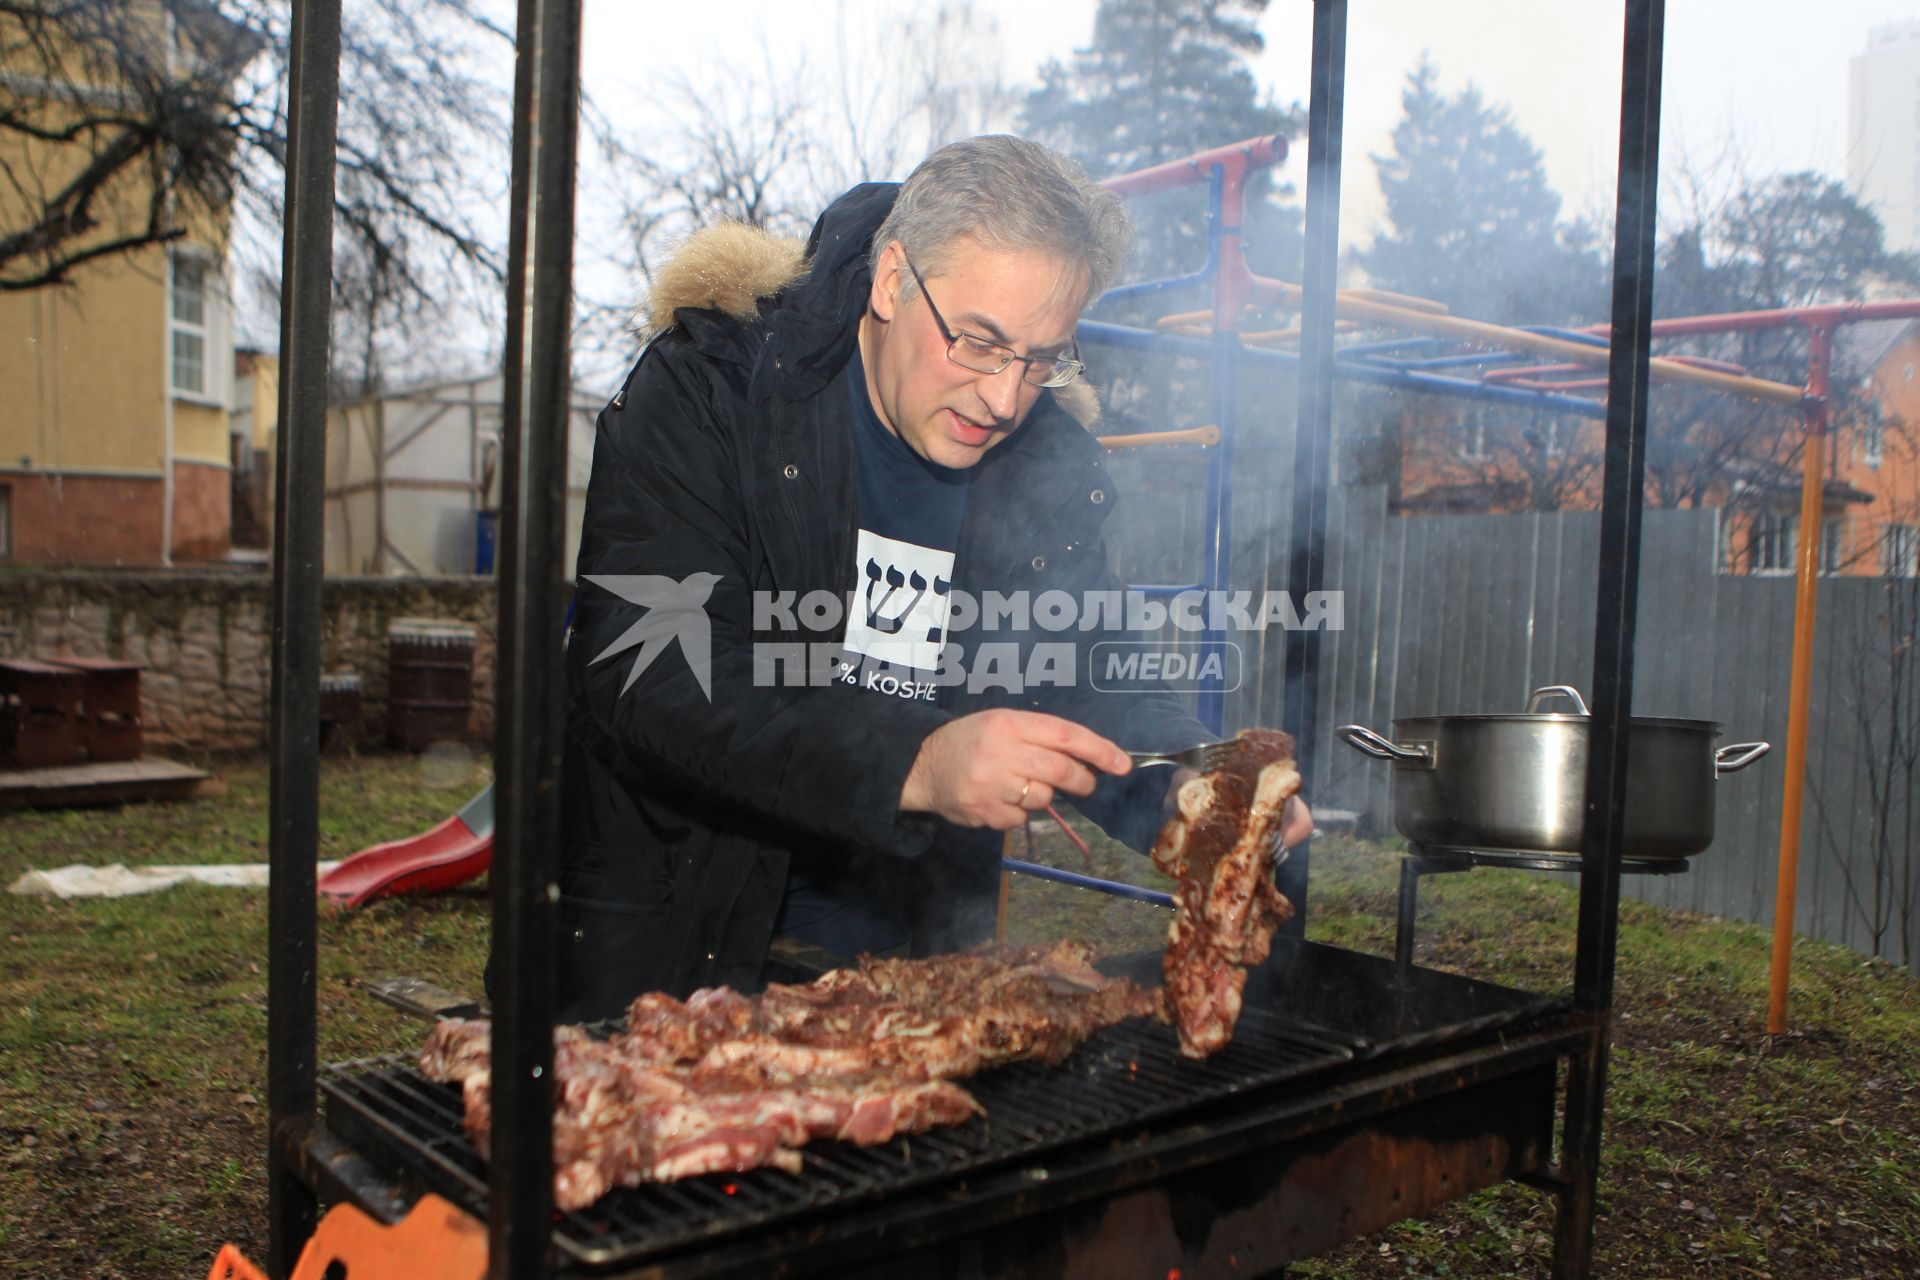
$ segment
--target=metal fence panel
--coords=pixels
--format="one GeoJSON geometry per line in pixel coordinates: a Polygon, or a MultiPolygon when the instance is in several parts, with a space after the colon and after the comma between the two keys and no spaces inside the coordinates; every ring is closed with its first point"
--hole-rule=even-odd
{"type": "MultiPolygon", "coordinates": [[[[1394,717],[1520,710],[1530,689],[1560,682],[1583,687],[1590,676],[1599,531],[1596,513],[1395,516],[1381,486],[1337,486],[1329,501],[1328,586],[1344,595],[1344,629],[1323,638],[1315,800],[1323,807],[1357,810],[1371,830],[1391,834],[1392,768],[1347,748],[1332,731],[1353,721],[1387,732],[1394,717]]],[[[1920,970],[1920,760],[1920,582],[1832,576],[1821,580],[1797,926],[1804,932],[1920,970]]],[[[1716,784],[1716,840],[1683,875],[1627,877],[1627,895],[1676,908],[1760,923],[1771,922],[1775,890],[1795,585],[1790,577],[1723,576],[1717,572],[1718,512],[1646,511],[1636,653],[1636,714],[1715,720],[1725,726],[1721,743],[1765,739],[1777,745],[1772,755],[1716,784]]],[[[1120,569],[1133,581],[1196,581],[1203,505],[1195,486],[1175,485],[1168,470],[1203,461],[1115,460],[1125,499],[1113,540],[1120,569]]],[[[1285,590],[1289,498],[1287,424],[1279,422],[1243,442],[1234,480],[1236,538],[1231,585],[1254,593],[1285,590]]],[[[1244,683],[1227,701],[1227,728],[1283,723],[1285,634],[1276,628],[1243,638],[1244,683]]]]}

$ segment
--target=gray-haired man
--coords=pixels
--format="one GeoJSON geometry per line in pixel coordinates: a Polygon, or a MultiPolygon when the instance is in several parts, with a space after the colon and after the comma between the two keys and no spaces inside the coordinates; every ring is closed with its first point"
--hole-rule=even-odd
{"type": "MultiPolygon", "coordinates": [[[[1081,367],[1073,336],[1082,309],[1118,271],[1130,235],[1122,207],[1070,161],[1023,139],[987,136],[939,150],[902,185],[859,186],[823,213],[804,251],[735,226],[701,233],[662,275],[651,299],[655,338],[600,421],[579,563],[578,608],[568,654],[570,692],[561,985],[565,1017],[613,1015],[639,990],[754,985],[776,928],[839,951],[939,950],[975,941],[991,929],[999,836],[1065,794],[1116,837],[1143,848],[1159,826],[1167,776],[1131,773],[1123,750],[1183,746],[1207,734],[1166,692],[1100,693],[1088,681],[1095,605],[1117,591],[1101,531],[1114,497],[1096,442],[1070,408],[1081,367]],[[705,654],[634,648],[648,615],[630,584],[707,582],[705,654]]],[[[1311,828],[1304,807],[1289,822],[1289,839],[1311,828]]]]}

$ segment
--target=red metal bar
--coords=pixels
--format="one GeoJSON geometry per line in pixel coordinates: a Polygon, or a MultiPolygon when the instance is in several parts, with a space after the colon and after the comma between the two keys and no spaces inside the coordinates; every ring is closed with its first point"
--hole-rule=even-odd
{"type": "Polygon", "coordinates": [[[1286,139],[1278,134],[1256,137],[1194,154],[1185,158],[1105,180],[1100,185],[1123,196],[1135,196],[1209,181],[1211,167],[1218,165],[1224,170],[1227,186],[1224,207],[1238,210],[1238,189],[1250,170],[1281,164],[1289,152],[1286,139]]]}
{"type": "Polygon", "coordinates": [[[1515,389],[1550,392],[1564,392],[1582,390],[1597,390],[1604,389],[1610,384],[1607,378],[1593,378],[1560,381],[1527,379],[1511,381],[1505,384],[1515,389]]]}
{"type": "Polygon", "coordinates": [[[1489,383],[1502,383],[1525,379],[1531,379],[1550,374],[1581,373],[1587,372],[1592,366],[1567,363],[1542,365],[1501,367],[1482,373],[1481,381],[1489,383]]]}
{"type": "MultiPolygon", "coordinates": [[[[1920,298],[1877,302],[1857,302],[1674,318],[1654,321],[1653,328],[1654,337],[1756,330],[1798,325],[1810,329],[1832,329],[1844,324],[1881,319],[1920,319],[1920,298]]],[[[1582,331],[1605,336],[1608,330],[1605,324],[1586,326],[1582,331]]]]}

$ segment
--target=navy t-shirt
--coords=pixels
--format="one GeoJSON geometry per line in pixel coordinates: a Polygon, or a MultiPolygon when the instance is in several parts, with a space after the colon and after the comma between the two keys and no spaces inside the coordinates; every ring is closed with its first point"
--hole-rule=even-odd
{"type": "Polygon", "coordinates": [[[847,377],[858,480],[859,525],[855,546],[855,597],[848,621],[841,680],[879,694],[932,702],[936,693],[932,679],[943,647],[954,563],[971,470],[945,468],[922,458],[882,423],[869,398],[863,363],[856,349],[847,377]]]}

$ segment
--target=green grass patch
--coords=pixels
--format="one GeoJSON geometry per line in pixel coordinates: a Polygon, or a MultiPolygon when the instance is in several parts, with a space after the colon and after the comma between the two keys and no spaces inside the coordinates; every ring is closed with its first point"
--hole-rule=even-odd
{"type": "MultiPolygon", "coordinates": [[[[1909,975],[1832,946],[1797,943],[1792,1035],[1772,1041],[1762,1031],[1770,942],[1767,930],[1622,903],[1616,1019],[1596,1272],[1632,1277],[1913,1276],[1920,1273],[1920,990],[1909,975]]],[[[0,1275],[148,1276],[202,1275],[221,1240],[235,1240],[258,1260],[265,1254],[265,893],[185,888],[133,899],[60,902],[0,895],[0,1275]]],[[[350,915],[322,910],[318,983],[321,1061],[413,1049],[423,1028],[357,989],[363,981],[405,973],[474,994],[486,948],[488,903],[479,884],[436,897],[382,902],[350,915]]],[[[267,856],[267,768],[258,760],[219,760],[226,794],[189,802],[0,817],[0,884],[30,869],[77,863],[255,862],[267,856]]],[[[1565,878],[1484,869],[1425,878],[1420,887],[1419,963],[1537,991],[1570,988],[1577,895],[1565,878]]],[[[1503,1185],[1296,1268],[1298,1277],[1481,1277],[1546,1275],[1551,1255],[1552,1200],[1527,1188],[1503,1185]]],[[[320,791],[323,859],[438,823],[487,779],[482,761],[451,755],[325,760],[320,791]]],[[[1392,845],[1324,838],[1314,846],[1309,936],[1383,956],[1392,954],[1400,850],[1392,845]]],[[[1079,936],[1114,951],[1160,946],[1169,920],[1166,910],[1016,876],[1010,884],[1008,934],[1015,942],[1079,936]]],[[[1092,874],[1167,889],[1148,861],[1075,822],[1091,843],[1092,874]]],[[[1048,819],[1034,826],[1034,860],[1080,872],[1090,869],[1048,819]]]]}

